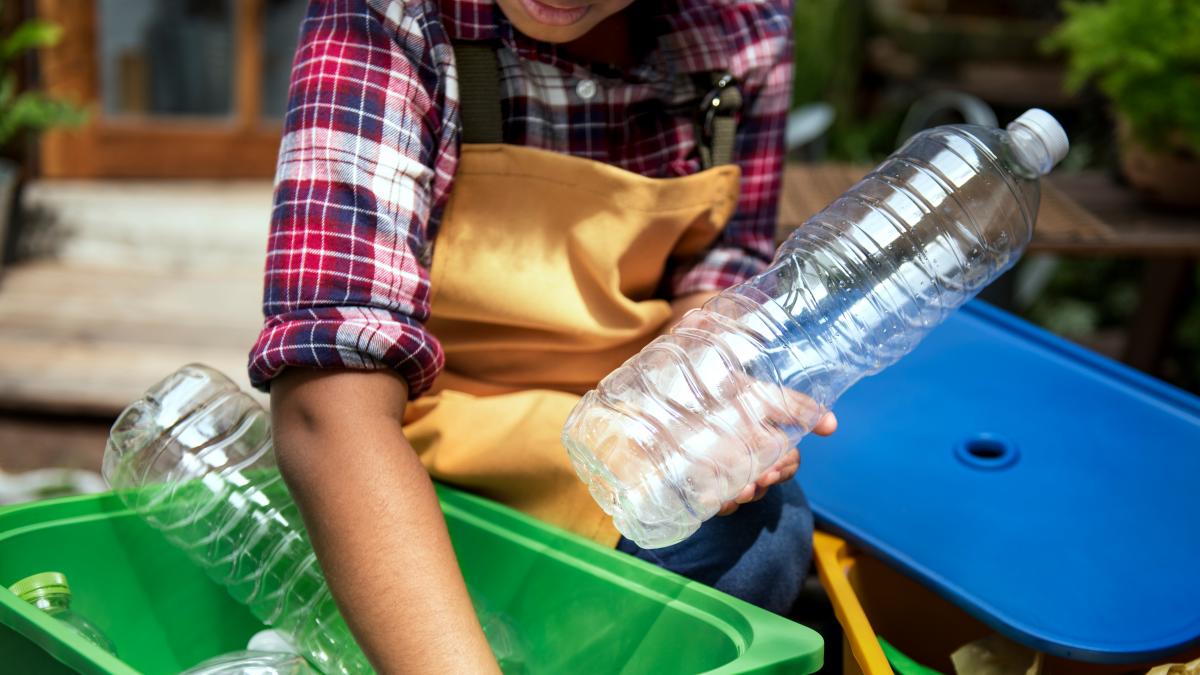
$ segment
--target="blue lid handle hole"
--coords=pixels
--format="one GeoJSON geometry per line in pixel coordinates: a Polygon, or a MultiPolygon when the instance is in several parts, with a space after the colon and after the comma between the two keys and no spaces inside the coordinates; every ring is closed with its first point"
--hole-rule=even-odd
{"type": "Polygon", "coordinates": [[[993,434],[981,433],[964,440],[955,447],[955,455],[962,462],[971,468],[991,470],[1011,467],[1017,460],[1019,455],[1016,445],[1004,438],[993,434]]]}
{"type": "Polygon", "coordinates": [[[1006,446],[1002,443],[993,439],[976,439],[967,442],[967,452],[976,458],[982,461],[995,461],[1000,459],[1006,454],[1007,450],[1006,446]]]}

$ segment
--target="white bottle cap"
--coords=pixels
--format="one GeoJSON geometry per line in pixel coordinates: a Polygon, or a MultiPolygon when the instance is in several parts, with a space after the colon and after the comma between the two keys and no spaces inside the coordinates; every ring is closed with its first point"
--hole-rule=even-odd
{"type": "Polygon", "coordinates": [[[1033,132],[1046,148],[1052,160],[1052,165],[1059,163],[1067,155],[1069,148],[1068,138],[1062,127],[1054,117],[1042,109],[1032,108],[1021,115],[1012,123],[1023,126],[1033,132]]]}
{"type": "Polygon", "coordinates": [[[247,649],[253,651],[279,652],[289,654],[300,654],[293,639],[289,634],[277,629],[267,629],[255,633],[250,639],[247,645],[247,649]]]}

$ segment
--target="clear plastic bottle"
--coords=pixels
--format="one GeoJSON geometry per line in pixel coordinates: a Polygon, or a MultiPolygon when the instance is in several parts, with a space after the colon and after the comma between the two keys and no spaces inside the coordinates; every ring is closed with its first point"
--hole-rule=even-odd
{"type": "Polygon", "coordinates": [[[66,576],[58,572],[44,572],[29,576],[13,584],[9,590],[23,600],[70,626],[85,638],[110,653],[116,654],[115,647],[105,634],[88,619],[71,608],[71,591],[66,576]]]}
{"type": "Polygon", "coordinates": [[[206,660],[179,675],[313,675],[314,671],[303,657],[293,653],[256,650],[244,650],[221,655],[206,660]]]}
{"type": "Polygon", "coordinates": [[[123,411],[111,429],[101,471],[110,486],[121,491],[122,499],[160,530],[264,623],[292,635],[299,650],[323,673],[361,673],[371,671],[368,662],[356,645],[330,594],[295,504],[275,466],[267,412],[221,373],[201,365],[187,365],[161,381],[123,411]]]}
{"type": "MultiPolygon", "coordinates": [[[[113,425],[104,456],[102,474],[123,499],[185,552],[260,620],[290,636],[298,651],[323,673],[364,673],[372,671],[340,614],[325,581],[298,510],[275,465],[268,413],[253,399],[219,371],[193,363],[166,377],[124,410],[113,425]]],[[[503,645],[493,642],[499,617],[480,616],[502,668],[507,672],[518,671],[524,662],[506,633],[503,645]]]]}
{"type": "Polygon", "coordinates": [[[1067,136],[1051,115],[1034,108],[1003,129],[965,125],[944,126],[919,133],[854,187],[795,231],[783,244],[768,270],[710,300],[601,381],[572,411],[562,435],[579,477],[625,536],[645,548],[663,547],[685,539],[802,438],[846,389],[864,376],[878,372],[912,350],[927,332],[1016,262],[1032,236],[1039,200],[1039,181],[1067,152],[1067,136]]]}

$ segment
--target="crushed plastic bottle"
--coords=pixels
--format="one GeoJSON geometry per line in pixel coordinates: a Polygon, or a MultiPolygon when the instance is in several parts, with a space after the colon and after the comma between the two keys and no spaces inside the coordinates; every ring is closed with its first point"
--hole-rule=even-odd
{"type": "Polygon", "coordinates": [[[23,600],[70,626],[83,637],[115,656],[116,650],[110,639],[91,621],[71,608],[71,590],[66,576],[58,572],[43,572],[26,577],[10,586],[9,590],[23,600]]]}
{"type": "MultiPolygon", "coordinates": [[[[296,505],[275,465],[268,413],[226,376],[207,366],[191,364],[169,375],[124,410],[112,427],[103,462],[102,475],[127,503],[219,582],[258,619],[290,636],[299,652],[322,673],[363,673],[372,671],[334,603],[296,505]]],[[[493,629],[492,634],[506,636],[498,654],[502,670],[515,670],[523,661],[504,632],[493,629]]],[[[480,616],[485,627],[499,619],[480,616]]]]}
{"type": "Polygon", "coordinates": [[[911,351],[924,335],[1015,263],[1031,238],[1039,202],[1039,179],[1067,154],[1067,136],[1051,115],[1036,109],[1028,111],[1003,130],[971,125],[944,126],[919,133],[870,174],[789,236],[767,271],[716,296],[605,378],[579,402],[565,424],[562,438],[578,474],[620,532],[643,548],[659,548],[685,539],[806,435],[846,389],[864,376],[876,373],[911,351]]]}

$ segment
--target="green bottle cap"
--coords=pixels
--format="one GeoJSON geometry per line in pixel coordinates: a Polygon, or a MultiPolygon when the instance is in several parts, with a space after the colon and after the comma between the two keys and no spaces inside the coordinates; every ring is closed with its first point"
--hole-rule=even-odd
{"type": "Polygon", "coordinates": [[[9,590],[26,602],[32,602],[39,598],[59,594],[69,594],[70,590],[67,579],[64,574],[57,572],[42,572],[24,578],[10,586],[9,590]]]}

